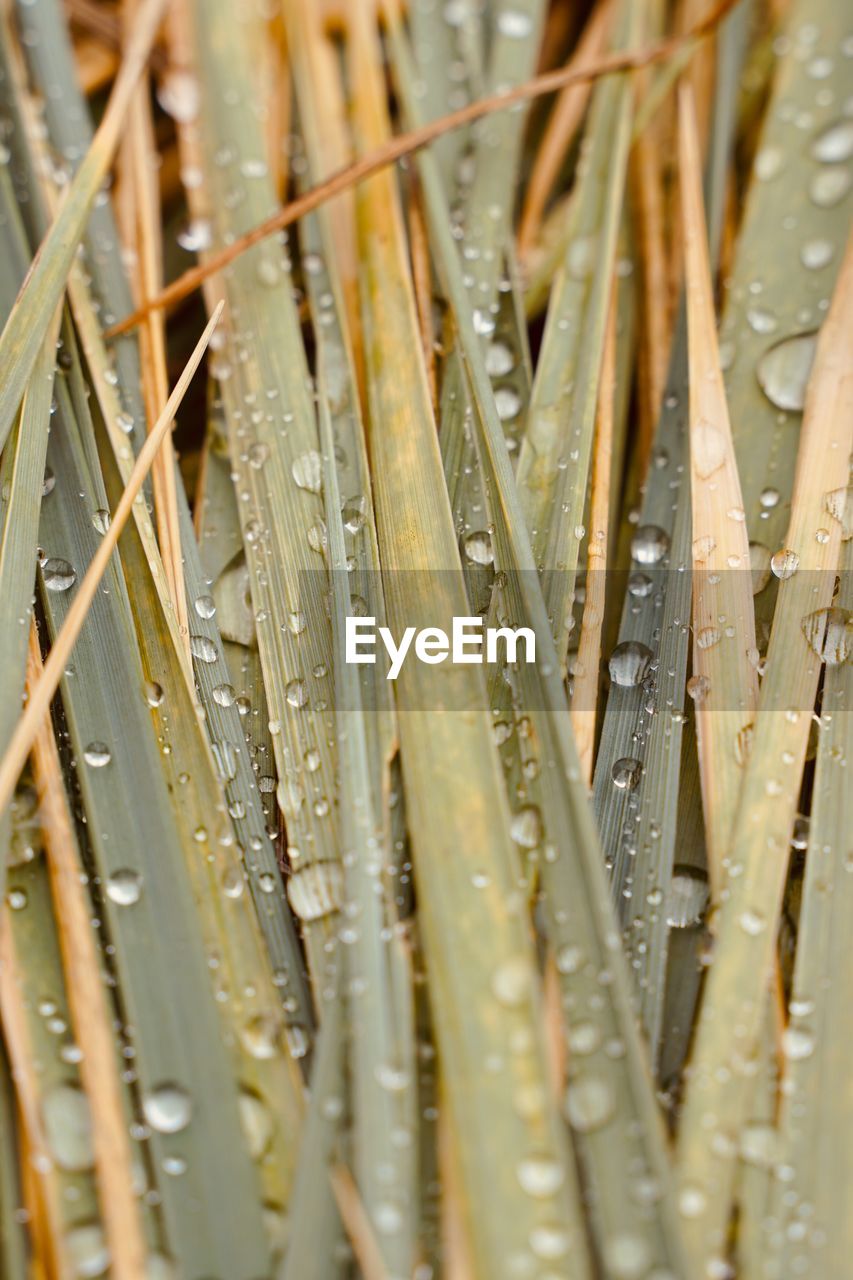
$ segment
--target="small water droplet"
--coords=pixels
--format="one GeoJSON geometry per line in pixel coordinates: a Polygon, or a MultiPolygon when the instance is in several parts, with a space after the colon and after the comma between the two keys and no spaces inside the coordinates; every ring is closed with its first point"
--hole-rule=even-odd
{"type": "Polygon", "coordinates": [[[609,1121],[613,1114],[615,1105],[612,1091],[608,1083],[602,1078],[592,1075],[581,1075],[569,1083],[565,1096],[565,1110],[567,1118],[574,1129],[582,1133],[590,1132],[601,1127],[609,1121]]]}
{"type": "Polygon", "coordinates": [[[199,617],[203,619],[209,619],[213,617],[216,612],[216,606],[212,596],[204,594],[197,597],[194,602],[194,608],[199,617]]]}
{"type": "Polygon", "coordinates": [[[92,768],[102,768],[109,764],[112,758],[110,749],[104,742],[96,741],[87,745],[83,754],[85,762],[92,768]]]}
{"type": "Polygon", "coordinates": [[[145,1120],[152,1129],[162,1133],[175,1133],[184,1129],[190,1122],[192,1111],[192,1102],[189,1094],[177,1084],[164,1083],[142,1097],[142,1107],[145,1120]]]}
{"type": "Polygon", "coordinates": [[[109,876],[106,882],[106,893],[108,898],[117,905],[126,906],[133,905],[139,901],[142,893],[142,875],[133,869],[125,868],[116,871],[109,876]]]}

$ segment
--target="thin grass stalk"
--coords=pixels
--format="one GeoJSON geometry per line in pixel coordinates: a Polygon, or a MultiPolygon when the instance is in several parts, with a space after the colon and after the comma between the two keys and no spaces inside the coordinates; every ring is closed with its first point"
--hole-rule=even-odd
{"type": "Polygon", "coordinates": [[[572,697],[572,723],[581,770],[587,785],[591,785],[596,729],[596,713],[600,683],[601,649],[607,594],[607,555],[610,519],[610,496],[616,384],[616,351],[617,287],[614,279],[603,349],[591,476],[590,527],[587,551],[586,593],[576,662],[574,667],[572,697]]]}
{"type": "Polygon", "coordinates": [[[716,335],[716,325],[702,194],[698,128],[692,90],[684,84],[679,90],[679,153],[684,243],[690,401],[689,439],[693,541],[693,663],[697,736],[712,897],[718,898],[725,879],[723,859],[731,835],[734,813],[741,785],[747,738],[758,702],[758,652],[756,644],[749,545],[716,335]]]}
{"type": "Polygon", "coordinates": [[[851,239],[828,316],[821,331],[803,419],[787,543],[777,563],[782,576],[752,742],[728,853],[730,867],[739,868],[717,918],[714,960],[707,974],[679,1131],[679,1170],[682,1204],[689,1206],[684,1228],[694,1259],[721,1257],[731,1203],[738,1133],[750,1098],[750,1069],[762,1023],[764,995],[770,978],[796,804],[802,776],[812,712],[823,661],[834,661],[830,613],[841,544],[841,525],[829,495],[846,491],[853,424],[853,368],[846,336],[853,321],[853,243],[851,239]]]}
{"type": "Polygon", "coordinates": [[[120,138],[125,116],[138,80],[143,71],[164,10],[164,0],[142,0],[132,38],[129,42],[107,109],[92,145],[67,191],[62,207],[40,247],[0,337],[0,366],[7,372],[4,393],[0,401],[0,449],[5,444],[52,316],[58,303],[93,201],[107,172],[120,138]]]}
{"type": "MultiPolygon", "coordinates": [[[[162,248],[159,219],[159,193],[156,168],[157,155],[151,113],[149,76],[142,75],[129,109],[128,135],[123,144],[124,186],[134,221],[132,241],[136,266],[135,274],[138,299],[144,303],[162,287],[162,248]]],[[[152,467],[153,490],[158,539],[171,598],[189,660],[189,625],[176,491],[176,457],[171,437],[167,437],[152,467]]],[[[164,316],[159,312],[152,312],[141,326],[139,334],[143,392],[147,421],[154,423],[168,396],[164,316]]],[[[123,0],[123,23],[127,33],[131,33],[140,0],[123,0]]]]}
{"type": "MultiPolygon", "coordinates": [[[[540,237],[540,230],[545,209],[566,157],[583,119],[592,89],[592,82],[567,87],[558,96],[552,108],[528,178],[517,234],[518,255],[523,263],[527,260],[540,237]]],[[[595,5],[567,65],[576,68],[596,62],[606,48],[615,6],[610,0],[595,5]]]]}

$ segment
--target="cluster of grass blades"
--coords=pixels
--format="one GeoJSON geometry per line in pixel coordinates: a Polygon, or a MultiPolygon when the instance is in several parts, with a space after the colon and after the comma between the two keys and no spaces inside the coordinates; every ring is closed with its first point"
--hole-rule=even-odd
{"type": "Polygon", "coordinates": [[[853,19],[832,0],[13,0],[0,18],[0,1274],[6,1280],[847,1280],[852,1253],[849,932],[853,917],[850,828],[853,391],[853,19]],[[348,620],[368,617],[398,636],[472,617],[533,633],[536,660],[433,664],[409,655],[393,682],[380,645],[374,666],[348,661],[348,620]]]}

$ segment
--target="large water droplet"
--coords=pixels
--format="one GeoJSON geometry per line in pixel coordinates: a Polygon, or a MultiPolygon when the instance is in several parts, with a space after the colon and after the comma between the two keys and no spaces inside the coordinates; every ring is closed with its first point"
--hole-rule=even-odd
{"type": "Polygon", "coordinates": [[[851,637],[853,633],[853,618],[848,610],[838,607],[818,609],[802,619],[802,630],[810,647],[817,656],[829,666],[839,666],[847,660],[851,650],[851,637]]]}
{"type": "Polygon", "coordinates": [[[812,332],[797,335],[784,339],[774,345],[761,357],[756,368],[757,379],[766,396],[777,408],[788,411],[801,411],[805,403],[806,391],[814,360],[818,335],[812,332]]]}
{"type": "Polygon", "coordinates": [[[77,577],[76,571],[69,561],[56,557],[47,559],[42,566],[42,570],[45,587],[49,590],[55,592],[64,592],[75,584],[77,577]]]}
{"type": "Polygon", "coordinates": [[[322,457],[316,450],[311,450],[304,453],[295,459],[292,465],[292,473],[294,481],[299,488],[314,493],[320,493],[322,486],[322,457]]]}
{"type": "Polygon", "coordinates": [[[608,662],[609,673],[613,684],[622,687],[635,687],[641,684],[648,672],[653,656],[648,647],[637,641],[621,642],[613,651],[608,662]]]}
{"type": "Polygon", "coordinates": [[[652,525],[644,525],[637,529],[631,541],[631,557],[640,564],[648,566],[658,564],[669,550],[670,540],[666,532],[658,526],[652,525]]]}

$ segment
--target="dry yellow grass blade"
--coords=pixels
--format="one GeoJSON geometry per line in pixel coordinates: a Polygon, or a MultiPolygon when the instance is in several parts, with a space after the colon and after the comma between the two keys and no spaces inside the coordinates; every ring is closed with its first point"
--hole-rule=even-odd
{"type": "MultiPolygon", "coordinates": [[[[151,112],[149,76],[143,74],[130,105],[126,135],[121,152],[123,175],[121,191],[127,216],[124,230],[128,248],[132,251],[137,301],[144,303],[162,288],[162,240],[160,224],[160,197],[157,175],[157,152],[151,112]]],[[[152,484],[159,546],[172,602],[188,659],[190,633],[178,516],[176,458],[171,436],[167,435],[152,465],[152,484]]],[[[139,333],[143,395],[148,423],[155,422],[168,397],[168,383],[165,337],[165,320],[162,312],[155,311],[146,316],[139,333]]],[[[123,0],[123,15],[128,34],[132,32],[140,0],[123,0]]]]}
{"type": "Polygon", "coordinates": [[[205,351],[222,311],[221,303],[215,310],[174,388],[164,409],[148,436],[133,468],[127,485],[112,517],[111,523],[76,593],[61,630],[52,648],[39,683],[30,690],[29,700],[0,765],[0,814],[5,809],[42,721],[46,714],[107,565],[158,450],[171,426],[176,412],[205,351]]]}
{"type": "Polygon", "coordinates": [[[0,368],[3,372],[4,385],[0,403],[0,449],[4,445],[46,333],[47,326],[59,300],[86,224],[87,215],[108,170],[125,125],[125,119],[138,80],[144,69],[165,8],[165,0],[143,0],[138,12],[133,32],[107,107],[93,143],[70,185],[60,211],[39,248],[0,338],[0,368]]]}
{"type": "MultiPolygon", "coordinates": [[[[577,1278],[591,1275],[574,1171],[548,1081],[535,964],[510,832],[510,813],[491,727],[483,671],[475,666],[433,666],[406,663],[395,685],[402,765],[431,1005],[434,1013],[444,1094],[449,1112],[459,1173],[458,1203],[478,1276],[501,1276],[509,1256],[525,1256],[532,1263],[546,1235],[560,1242],[562,1272],[577,1278]],[[501,1071],[483,1070],[484,1063],[501,1060],[501,1071]]],[[[372,471],[389,625],[396,635],[407,625],[451,627],[451,618],[469,611],[435,429],[393,176],[384,172],[359,189],[357,201],[372,471]]],[[[351,6],[350,69],[356,132],[362,148],[382,146],[388,131],[378,50],[370,17],[355,0],[351,6]]]]}
{"type": "MultiPolygon", "coordinates": [[[[93,1146],[101,1212],[110,1253],[110,1271],[116,1280],[137,1280],[144,1267],[146,1253],[117,1068],[115,1041],[90,917],[91,913],[64,788],[60,759],[50,722],[43,718],[33,744],[33,764],[45,842],[46,856],[76,1040],[85,1047],[79,1066],[91,1113],[93,1146]]],[[[32,689],[41,678],[42,662],[34,629],[29,640],[28,682],[32,689]]]]}
{"type": "Polygon", "coordinates": [[[712,283],[702,192],[701,161],[693,90],[685,83],[679,91],[679,157],[684,239],[689,362],[689,440],[693,533],[693,692],[711,889],[717,897],[724,881],[723,861],[742,779],[749,731],[758,701],[758,674],[749,544],[717,342],[712,283]]]}
{"type": "MultiPolygon", "coordinates": [[[[791,836],[822,663],[836,664],[843,658],[831,611],[839,562],[853,428],[853,349],[848,338],[853,327],[853,239],[851,235],[830,309],[821,331],[806,400],[786,544],[773,558],[774,571],[781,580],[749,760],[744,774],[733,835],[729,843],[727,892],[719,912],[713,961],[707,977],[689,1070],[678,1144],[681,1207],[688,1244],[694,1259],[703,1266],[723,1258],[741,1127],[746,1118],[787,869],[791,836]]],[[[807,1033],[784,1046],[793,1056],[809,1049],[807,1033]]]]}

